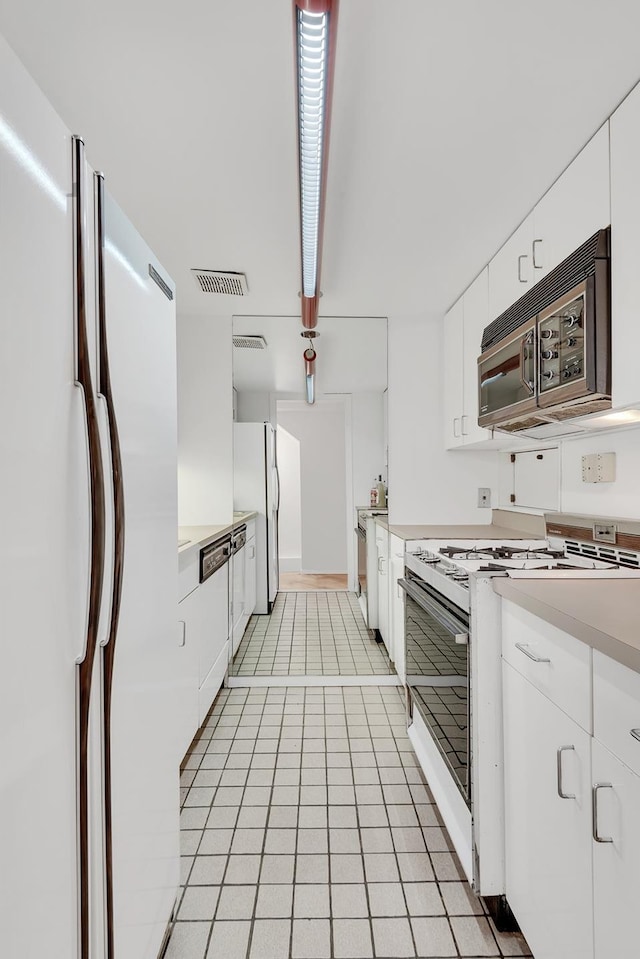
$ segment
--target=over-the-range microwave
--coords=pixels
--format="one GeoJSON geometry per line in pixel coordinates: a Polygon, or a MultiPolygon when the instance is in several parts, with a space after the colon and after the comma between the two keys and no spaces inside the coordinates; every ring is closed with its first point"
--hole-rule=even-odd
{"type": "Polygon", "coordinates": [[[482,340],[482,353],[478,359],[479,425],[514,432],[597,412],[611,408],[610,228],[599,230],[485,329],[482,340]]]}

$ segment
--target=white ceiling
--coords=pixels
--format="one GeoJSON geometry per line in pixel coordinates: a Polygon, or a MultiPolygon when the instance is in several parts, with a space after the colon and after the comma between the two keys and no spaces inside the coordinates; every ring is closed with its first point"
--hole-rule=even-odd
{"type": "MultiPolygon", "coordinates": [[[[368,318],[325,317],[319,324],[320,335],[314,344],[318,357],[316,365],[316,395],[373,391],[383,392],[387,385],[387,319],[378,317],[368,318]]],[[[282,393],[305,393],[303,353],[308,344],[300,335],[301,327],[299,316],[282,317],[233,317],[233,330],[234,334],[263,335],[267,343],[266,350],[233,348],[233,379],[235,388],[240,391],[260,391],[282,393]]]]}
{"type": "MultiPolygon", "coordinates": [[[[541,0],[531,4],[507,0],[341,0],[322,283],[322,311],[333,316],[414,314],[442,311],[453,301],[640,76],[640,4],[635,0],[541,0]]],[[[105,172],[109,188],[176,279],[180,312],[297,315],[299,268],[291,1],[287,0],[111,0],[0,0],[0,28],[71,128],[84,136],[90,161],[105,172]],[[200,294],[188,271],[192,267],[246,271],[251,293],[243,299],[200,294]]]]}

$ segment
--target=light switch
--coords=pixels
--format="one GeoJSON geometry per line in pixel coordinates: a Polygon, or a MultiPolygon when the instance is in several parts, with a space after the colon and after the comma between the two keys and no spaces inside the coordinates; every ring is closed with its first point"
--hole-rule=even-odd
{"type": "Polygon", "coordinates": [[[590,483],[596,483],[611,482],[615,481],[615,474],[616,454],[612,452],[608,453],[595,453],[582,456],[582,476],[583,482],[590,483]]]}

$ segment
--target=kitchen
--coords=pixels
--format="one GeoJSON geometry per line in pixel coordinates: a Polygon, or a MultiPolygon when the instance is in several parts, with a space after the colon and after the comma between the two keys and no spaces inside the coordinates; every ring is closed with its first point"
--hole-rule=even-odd
{"type": "MultiPolygon", "coordinates": [[[[50,405],[57,429],[73,432],[75,460],[62,481],[28,402],[55,396],[54,364],[15,316],[72,312],[70,283],[59,301],[47,295],[67,265],[66,198],[81,187],[106,214],[106,304],[115,304],[139,252],[145,260],[145,296],[177,312],[177,368],[168,325],[144,333],[131,318],[140,369],[127,365],[123,328],[113,332],[112,384],[136,415],[120,417],[125,505],[150,524],[127,523],[121,640],[136,620],[127,577],[141,576],[140,610],[157,604],[157,634],[168,638],[164,658],[140,647],[149,672],[129,677],[126,725],[116,652],[113,738],[115,810],[133,817],[124,833],[116,815],[116,956],[157,959],[178,892],[172,827],[153,820],[166,845],[143,853],[141,806],[130,799],[144,792],[143,749],[161,795],[198,728],[183,774],[183,866],[212,870],[186,882],[166,956],[193,959],[234,954],[254,957],[487,955],[526,954],[524,940],[509,932],[504,893],[535,957],[632,956],[637,874],[638,732],[637,591],[639,445],[635,304],[640,123],[635,4],[590,5],[580,28],[581,63],[598,62],[598,75],[559,69],[576,43],[575,5],[542,4],[526,22],[512,4],[401,5],[351,3],[340,7],[317,357],[317,409],[336,361],[323,318],[385,318],[387,378],[375,457],[349,483],[351,508],[343,510],[351,594],[356,590],[355,508],[367,504],[371,479],[388,464],[389,513],[371,524],[380,549],[378,604],[387,596],[387,646],[396,670],[366,682],[284,682],[281,674],[220,682],[258,594],[259,502],[234,502],[233,334],[243,318],[295,317],[300,399],[303,389],[291,4],[199,7],[193,23],[180,10],[138,3],[102,11],[100,37],[90,12],[70,1],[54,12],[36,3],[0,6],[3,83],[0,136],[3,154],[3,260],[9,264],[3,302],[4,355],[3,600],[9,651],[2,700],[7,752],[2,790],[3,911],[10,955],[114,955],[100,905],[101,799],[92,794],[80,893],[91,887],[91,949],[75,932],[75,749],[61,746],[62,730],[74,728],[74,670],[63,669],[45,643],[37,669],[30,649],[67,599],[59,634],[81,635],[87,613],[70,600],[85,591],[89,510],[80,404],[50,405]],[[519,437],[479,422],[477,360],[485,330],[599,231],[611,227],[611,407],[534,423],[519,437]],[[470,845],[465,785],[438,787],[443,749],[429,750],[427,723],[414,703],[409,743],[397,681],[421,675],[403,664],[406,580],[413,567],[467,595],[472,643],[454,643],[471,657],[471,679],[494,691],[472,716],[467,789],[478,790],[470,845]],[[415,553],[486,548],[492,541],[552,552],[570,570],[469,571],[467,588],[415,553]],[[176,615],[171,577],[178,573],[183,603],[217,589],[222,623],[235,567],[225,553],[243,557],[242,615],[215,631],[221,644],[190,660],[189,617],[176,615]],[[162,904],[149,904],[145,940],[135,898],[117,881],[129,851],[147,865],[129,874],[133,891],[148,888],[154,854],[165,863],[162,904]],[[247,271],[246,296],[203,293],[190,271],[247,271]],[[335,765],[293,762],[295,735],[280,737],[273,766],[270,730],[289,727],[325,749],[335,765]],[[105,170],[106,199],[76,139],[73,181],[69,131],[83,133],[88,161],[105,170]],[[165,559],[171,517],[183,531],[174,574],[165,559]],[[20,214],[37,195],[49,211],[46,232],[20,214]],[[33,604],[32,570],[47,566],[48,603],[33,604]],[[489,918],[462,880],[475,880],[476,851],[489,918]],[[117,209],[123,209],[160,258],[142,252],[117,209]],[[494,642],[490,658],[474,641],[475,621],[494,642]],[[138,478],[139,456],[154,457],[155,480],[138,478]],[[62,751],[68,774],[62,790],[53,757],[62,751]],[[60,146],[54,166],[41,162],[51,138],[60,146]],[[59,712],[40,709],[60,683],[59,712]],[[494,755],[484,796],[482,755],[494,755]],[[177,486],[162,469],[177,455],[177,486]],[[487,819],[497,794],[505,815],[487,819]],[[33,261],[44,271],[41,289],[33,282],[33,261]],[[495,885],[481,876],[493,856],[495,885]],[[323,791],[338,802],[303,802],[323,791]],[[256,743],[248,768],[242,742],[256,743]],[[63,859],[55,881],[44,867],[63,859]],[[146,363],[150,353],[162,355],[165,367],[146,363]],[[324,851],[336,831],[344,846],[324,851]],[[282,879],[293,857],[301,871],[282,879]],[[35,256],[19,259],[27,237],[35,256]],[[600,576],[603,562],[623,575],[600,576]],[[29,894],[37,874],[37,911],[29,894]]],[[[92,764],[77,773],[83,788],[101,776],[98,694],[82,713],[92,764]]],[[[101,439],[89,455],[117,462],[105,434],[107,385],[102,374],[95,408],[101,439]]],[[[505,556],[460,558],[455,551],[439,564],[503,564],[505,556]]],[[[109,676],[109,640],[97,632],[93,651],[109,676]]],[[[361,337],[360,365],[365,369],[380,337],[361,337]]],[[[87,661],[68,635],[62,644],[69,663],[87,661]]],[[[67,370],[66,343],[52,337],[51,351],[67,370]]],[[[177,791],[161,815],[177,823],[177,791]]],[[[364,434],[351,423],[352,463],[364,434]]],[[[334,391],[355,396],[365,388],[338,384],[334,391]]],[[[106,621],[95,591],[92,620],[106,621]]],[[[455,612],[455,638],[469,633],[455,612]]],[[[516,562],[550,565],[537,555],[516,562]]],[[[463,735],[449,745],[463,756],[463,735]]]]}

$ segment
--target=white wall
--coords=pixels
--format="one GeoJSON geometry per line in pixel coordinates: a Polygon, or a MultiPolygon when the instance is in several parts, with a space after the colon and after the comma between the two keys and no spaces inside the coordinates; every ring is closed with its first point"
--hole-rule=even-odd
{"type": "Polygon", "coordinates": [[[280,505],[278,519],[278,542],[280,571],[285,572],[297,572],[301,570],[302,560],[302,535],[301,464],[300,441],[285,429],[282,425],[278,425],[277,436],[278,469],[280,481],[280,505]]]}
{"type": "Polygon", "coordinates": [[[178,495],[179,525],[213,525],[231,522],[233,510],[232,348],[231,316],[203,316],[179,315],[177,325],[178,383],[178,495]]]}
{"type": "Polygon", "coordinates": [[[640,427],[605,435],[595,435],[580,439],[566,439],[561,444],[561,508],[563,512],[640,519],[640,427]],[[581,469],[582,454],[616,452],[616,480],[612,483],[595,484],[582,482],[581,469]]]}
{"type": "Polygon", "coordinates": [[[389,430],[389,519],[392,524],[463,523],[490,523],[491,509],[477,509],[477,487],[489,487],[492,491],[492,504],[498,503],[498,455],[492,451],[444,451],[442,432],[442,385],[447,372],[442,367],[442,316],[393,316],[389,318],[388,402],[389,430]]]}
{"type": "Polygon", "coordinates": [[[269,422],[271,413],[270,393],[262,391],[255,391],[237,390],[237,422],[269,422]]]}
{"type": "Polygon", "coordinates": [[[368,506],[370,491],[374,478],[381,474],[386,480],[386,470],[384,460],[384,413],[383,392],[363,392],[351,394],[352,456],[353,501],[355,506],[368,506]]]}
{"type": "Polygon", "coordinates": [[[283,427],[300,442],[302,562],[302,572],[343,573],[347,571],[346,472],[345,441],[345,417],[343,404],[318,404],[297,410],[278,409],[278,425],[283,427]]]}

